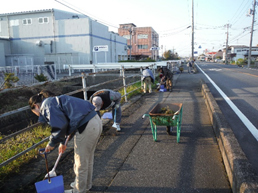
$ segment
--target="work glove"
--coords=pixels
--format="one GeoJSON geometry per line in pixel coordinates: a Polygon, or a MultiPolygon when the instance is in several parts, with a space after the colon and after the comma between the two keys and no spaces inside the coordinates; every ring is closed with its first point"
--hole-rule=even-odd
{"type": "Polygon", "coordinates": [[[117,109],[121,106],[118,104],[117,104],[115,105],[115,109],[117,109]]]}

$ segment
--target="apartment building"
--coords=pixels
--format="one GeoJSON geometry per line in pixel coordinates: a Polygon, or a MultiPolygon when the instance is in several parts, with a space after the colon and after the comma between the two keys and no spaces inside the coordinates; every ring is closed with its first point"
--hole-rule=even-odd
{"type": "Polygon", "coordinates": [[[117,62],[120,60],[127,60],[127,40],[116,33],[108,31],[108,27],[96,21],[85,15],[54,9],[47,9],[45,10],[41,10],[10,13],[0,14],[0,48],[1,52],[0,57],[0,66],[40,65],[50,61],[60,64],[83,64],[113,62],[117,62]],[[99,48],[104,47],[106,48],[102,50],[93,48],[99,48]]]}
{"type": "Polygon", "coordinates": [[[132,61],[133,59],[138,60],[149,58],[156,60],[158,59],[159,53],[159,34],[151,27],[138,27],[134,24],[132,23],[128,23],[126,24],[121,24],[119,25],[118,34],[123,37],[127,39],[128,51],[127,49],[128,58],[129,60],[131,56],[132,61]]]}

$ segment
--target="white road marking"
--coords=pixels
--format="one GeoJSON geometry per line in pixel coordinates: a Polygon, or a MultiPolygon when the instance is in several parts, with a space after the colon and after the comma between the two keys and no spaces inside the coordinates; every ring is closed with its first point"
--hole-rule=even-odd
{"type": "Polygon", "coordinates": [[[243,123],[245,125],[255,138],[258,142],[258,131],[257,129],[249,120],[236,106],[227,96],[216,84],[200,67],[196,64],[196,65],[199,69],[208,79],[221,95],[228,104],[240,119],[243,123]]]}
{"type": "Polygon", "coordinates": [[[223,69],[212,68],[214,69],[208,69],[211,71],[221,71],[223,69]]]}

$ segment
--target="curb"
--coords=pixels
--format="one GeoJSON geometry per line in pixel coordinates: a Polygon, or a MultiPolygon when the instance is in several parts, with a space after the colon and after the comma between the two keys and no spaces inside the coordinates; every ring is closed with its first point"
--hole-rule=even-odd
{"type": "Polygon", "coordinates": [[[202,92],[205,102],[217,140],[221,154],[227,174],[233,193],[251,193],[258,192],[258,176],[255,172],[245,155],[240,146],[231,128],[227,122],[219,107],[210,91],[205,82],[201,79],[202,92]]]}

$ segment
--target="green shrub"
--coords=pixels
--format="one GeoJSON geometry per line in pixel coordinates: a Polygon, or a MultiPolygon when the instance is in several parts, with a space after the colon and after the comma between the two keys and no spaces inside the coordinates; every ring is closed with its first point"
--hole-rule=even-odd
{"type": "Polygon", "coordinates": [[[48,80],[48,78],[41,73],[40,75],[35,75],[34,78],[40,82],[43,82],[48,80]]]}
{"type": "Polygon", "coordinates": [[[244,59],[240,58],[238,59],[236,64],[239,65],[243,65],[244,63],[244,59]]]}
{"type": "Polygon", "coordinates": [[[10,88],[14,86],[11,84],[18,82],[19,80],[20,79],[16,76],[14,76],[14,73],[4,73],[5,77],[4,79],[4,83],[2,84],[0,88],[4,87],[6,90],[6,88],[10,88]]]}

